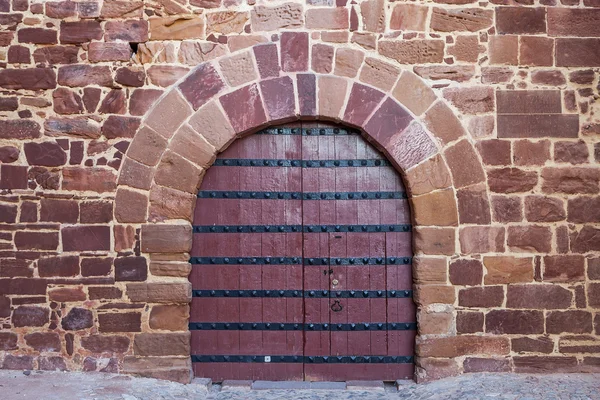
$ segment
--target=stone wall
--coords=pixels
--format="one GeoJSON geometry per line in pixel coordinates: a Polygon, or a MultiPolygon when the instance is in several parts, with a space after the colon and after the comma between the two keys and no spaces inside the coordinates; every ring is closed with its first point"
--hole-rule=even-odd
{"type": "Polygon", "coordinates": [[[600,57],[600,3],[596,0],[496,0],[490,3],[465,0],[398,2],[382,1],[239,2],[235,0],[77,1],[0,0],[0,301],[0,367],[9,368],[117,371],[184,381],[190,380],[188,316],[190,224],[196,189],[216,154],[237,136],[266,125],[303,117],[336,120],[361,128],[401,171],[411,195],[415,242],[414,277],[419,326],[417,345],[418,378],[424,380],[475,371],[557,372],[600,371],[600,189],[598,104],[600,57]]]}

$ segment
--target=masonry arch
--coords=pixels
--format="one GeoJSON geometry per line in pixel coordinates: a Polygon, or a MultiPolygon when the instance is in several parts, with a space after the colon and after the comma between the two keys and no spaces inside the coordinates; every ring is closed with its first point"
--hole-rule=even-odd
{"type": "MultiPolygon", "coordinates": [[[[265,127],[300,120],[318,120],[331,121],[359,129],[364,137],[383,153],[401,175],[409,196],[413,228],[413,250],[416,257],[413,263],[414,293],[419,323],[416,354],[417,376],[426,374],[425,370],[436,365],[428,362],[430,357],[447,357],[429,352],[421,354],[419,343],[438,331],[426,331],[422,321],[432,312],[431,305],[436,303],[436,296],[455,291],[447,282],[448,257],[459,253],[456,242],[459,225],[457,191],[464,188],[475,188],[486,179],[484,170],[473,146],[460,122],[448,105],[437,97],[429,86],[412,72],[365,54],[355,77],[348,77],[344,70],[327,73],[309,66],[308,44],[302,49],[305,32],[285,32],[280,42],[256,45],[199,65],[165,94],[146,115],[128,150],[121,167],[115,203],[115,215],[119,223],[141,223],[141,252],[149,258],[153,276],[142,289],[136,288],[137,298],[153,303],[161,303],[160,290],[180,290],[182,304],[191,301],[191,289],[187,277],[191,267],[187,262],[192,242],[192,219],[196,195],[205,172],[215,160],[216,155],[236,139],[265,127]],[[230,77],[223,66],[234,62],[243,73],[230,77]],[[290,42],[297,43],[294,49],[284,47],[290,42]],[[439,271],[438,278],[431,278],[432,271],[439,271]]],[[[489,206],[476,208],[476,212],[489,215],[489,206]]],[[[476,196],[487,199],[488,193],[478,190],[476,196]]]]}

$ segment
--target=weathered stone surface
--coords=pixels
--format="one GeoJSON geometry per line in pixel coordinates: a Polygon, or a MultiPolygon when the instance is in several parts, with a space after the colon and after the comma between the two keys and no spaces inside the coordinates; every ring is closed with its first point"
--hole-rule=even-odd
{"type": "Polygon", "coordinates": [[[468,140],[461,140],[461,141],[445,150],[444,154],[453,178],[455,186],[458,188],[485,181],[485,177],[482,166],[477,157],[475,150],[468,140]]]}
{"type": "Polygon", "coordinates": [[[132,50],[129,44],[120,42],[114,43],[93,42],[89,44],[88,57],[91,62],[97,62],[120,61],[127,61],[131,58],[132,50]]]}
{"type": "Polygon", "coordinates": [[[108,226],[78,225],[77,226],[63,227],[61,231],[63,246],[64,251],[98,251],[103,250],[105,251],[110,249],[110,229],[108,226]]]}
{"type": "Polygon", "coordinates": [[[394,6],[390,20],[390,29],[399,30],[419,31],[421,32],[425,31],[426,27],[428,8],[420,5],[412,4],[406,4],[402,3],[394,6]]]}
{"type": "Polygon", "coordinates": [[[454,195],[454,191],[450,189],[436,191],[423,195],[411,198],[411,205],[412,215],[416,224],[423,226],[431,225],[440,226],[457,225],[458,221],[457,207],[454,195]]]}
{"type": "Polygon", "coordinates": [[[400,41],[392,41],[384,40],[379,43],[379,53],[384,56],[395,60],[402,64],[413,64],[436,63],[441,63],[444,55],[444,42],[441,40],[422,40],[400,41]]]}
{"type": "Polygon", "coordinates": [[[99,124],[92,120],[85,117],[79,117],[69,118],[63,117],[65,118],[50,118],[45,121],[44,126],[45,135],[50,136],[71,136],[87,138],[98,138],[101,132],[99,124]]]}
{"type": "Polygon", "coordinates": [[[527,171],[516,168],[501,168],[488,171],[488,179],[491,191],[498,193],[514,193],[527,192],[533,189],[537,185],[538,179],[537,173],[533,171],[527,171]]]}
{"type": "Polygon", "coordinates": [[[124,336],[93,335],[85,337],[81,337],[81,341],[82,347],[94,353],[124,353],[129,349],[130,339],[124,336]]]}
{"type": "Polygon", "coordinates": [[[39,327],[43,326],[49,322],[49,309],[40,307],[30,306],[21,306],[16,308],[13,312],[12,316],[11,321],[14,327],[39,327]]]}
{"type": "Polygon", "coordinates": [[[508,354],[510,347],[508,338],[498,337],[490,337],[465,335],[449,337],[425,339],[417,342],[417,351],[423,357],[429,357],[434,355],[440,357],[454,357],[463,355],[480,354],[485,354],[504,355],[508,354]]]}
{"type": "Polygon", "coordinates": [[[99,331],[107,333],[122,332],[141,332],[141,314],[136,312],[127,312],[125,313],[102,313],[98,314],[99,331]]]}
{"type": "Polygon", "coordinates": [[[493,12],[490,10],[483,10],[475,8],[455,9],[446,9],[435,7],[433,9],[430,26],[433,30],[445,32],[464,31],[474,32],[489,28],[493,23],[493,12]]]}
{"type": "Polygon", "coordinates": [[[497,307],[501,306],[504,300],[504,290],[502,286],[485,286],[483,287],[473,287],[459,290],[458,303],[460,306],[467,307],[477,307],[484,308],[497,307]]]}
{"type": "Polygon", "coordinates": [[[483,267],[481,261],[472,259],[460,259],[450,263],[449,268],[449,278],[451,283],[455,285],[466,285],[464,286],[481,285],[483,274],[483,267]]]}
{"type": "Polygon", "coordinates": [[[17,343],[17,338],[18,338],[16,334],[8,332],[0,332],[0,348],[4,351],[14,350],[18,348],[17,343]]]}
{"type": "Polygon", "coordinates": [[[133,346],[134,354],[141,356],[187,356],[190,352],[190,332],[185,332],[183,333],[144,333],[135,335],[133,346]]]}
{"type": "Polygon", "coordinates": [[[566,215],[564,207],[564,203],[561,199],[543,196],[529,196],[525,198],[525,215],[527,220],[533,222],[557,222],[565,219],[566,215]]]}
{"type": "Polygon", "coordinates": [[[428,109],[435,100],[436,96],[432,89],[414,74],[408,71],[404,71],[401,75],[392,93],[397,100],[416,115],[421,115],[428,109]]]}
{"type": "Polygon", "coordinates": [[[522,282],[524,283],[533,281],[534,272],[533,263],[533,259],[530,257],[493,256],[492,256],[487,256],[483,258],[483,262],[487,271],[485,278],[485,284],[501,284],[522,282]]]}
{"type": "MultiPolygon", "coordinates": [[[[164,17],[154,17],[149,19],[150,27],[150,40],[173,40],[196,39],[204,38],[204,21],[201,16],[189,15],[183,15],[164,17]]],[[[138,40],[141,42],[147,41],[145,40],[138,40]]]]}
{"type": "Polygon", "coordinates": [[[444,97],[450,101],[460,112],[467,114],[474,114],[485,113],[493,111],[495,107],[494,96],[494,89],[490,87],[477,86],[479,87],[457,88],[444,89],[444,97]]]}
{"type": "Polygon", "coordinates": [[[99,167],[93,168],[68,167],[63,169],[62,174],[63,177],[62,184],[63,189],[67,190],[92,191],[101,193],[114,191],[116,187],[116,175],[113,171],[99,167]]]}
{"type": "Polygon", "coordinates": [[[486,314],[485,328],[487,332],[495,334],[537,334],[544,333],[544,315],[542,311],[518,310],[492,310],[486,314]]]}
{"type": "Polygon", "coordinates": [[[96,85],[109,87],[113,85],[112,75],[109,66],[76,65],[60,67],[59,69],[58,76],[58,82],[60,85],[74,87],[83,87],[89,85],[96,85]]]}
{"type": "Polygon", "coordinates": [[[120,257],[115,259],[114,266],[115,264],[115,281],[145,281],[148,276],[148,270],[146,258],[142,257],[120,257]]]}
{"type": "Polygon", "coordinates": [[[246,23],[249,19],[249,16],[247,12],[226,11],[219,11],[217,12],[212,12],[207,14],[206,19],[207,24],[206,29],[206,34],[215,33],[226,35],[235,33],[236,34],[243,33],[246,23]]]}
{"type": "Polygon", "coordinates": [[[192,233],[191,226],[187,225],[142,225],[142,250],[151,253],[188,252],[191,247],[192,233]]]}
{"type": "Polygon", "coordinates": [[[587,194],[593,194],[598,193],[599,189],[600,174],[600,170],[593,168],[557,168],[549,167],[542,169],[542,190],[546,193],[587,194]]]}
{"type": "Polygon", "coordinates": [[[551,284],[544,284],[542,285],[534,284],[528,285],[509,285],[507,291],[507,298],[506,307],[510,308],[531,309],[563,309],[569,307],[573,296],[571,291],[560,286],[551,284]]]}
{"type": "Polygon", "coordinates": [[[423,254],[438,255],[451,255],[455,254],[455,237],[456,233],[453,228],[419,228],[413,232],[414,238],[414,245],[416,249],[423,254]]]}
{"type": "Polygon", "coordinates": [[[83,20],[79,21],[71,22],[62,21],[60,25],[60,42],[64,44],[78,44],[102,39],[103,33],[102,27],[98,21],[88,20],[83,20]]]}
{"type": "Polygon", "coordinates": [[[188,305],[157,305],[152,308],[149,319],[149,324],[151,329],[175,331],[181,331],[186,330],[188,326],[189,314],[190,310],[188,305]]]}
{"type": "Polygon", "coordinates": [[[498,33],[505,34],[529,34],[546,33],[546,9],[543,7],[534,8],[512,7],[501,7],[496,10],[496,24],[498,33]]]}
{"type": "Polygon", "coordinates": [[[41,90],[54,89],[56,86],[56,74],[52,68],[30,68],[28,69],[4,69],[0,70],[0,87],[7,89],[41,90]]]}
{"type": "Polygon", "coordinates": [[[412,195],[417,195],[427,193],[437,189],[441,189],[450,187],[451,183],[450,175],[445,163],[440,155],[437,155],[406,171],[408,188],[412,195]]]}
{"type": "Polygon", "coordinates": [[[163,303],[171,304],[176,303],[189,303],[191,300],[191,285],[188,281],[187,283],[135,283],[127,284],[127,295],[131,301],[138,302],[163,303]]]}
{"type": "Polygon", "coordinates": [[[251,14],[251,20],[253,31],[259,32],[262,31],[275,31],[281,29],[288,29],[301,27],[303,24],[303,10],[301,5],[296,3],[286,3],[274,7],[270,7],[259,5],[253,7],[251,14]]]}
{"type": "Polygon", "coordinates": [[[86,309],[80,308],[72,308],[69,312],[62,320],[62,328],[66,330],[80,330],[89,328],[93,326],[93,315],[91,311],[86,309]]]}
{"type": "Polygon", "coordinates": [[[503,227],[475,226],[466,226],[460,229],[459,242],[460,240],[461,252],[464,254],[473,254],[491,252],[504,252],[504,245],[505,231],[503,227]]]}
{"type": "Polygon", "coordinates": [[[148,33],[148,21],[142,20],[125,20],[123,21],[107,21],[104,27],[105,31],[104,37],[105,41],[117,41],[119,40],[127,42],[139,43],[148,41],[149,36],[148,33]]]}
{"type": "Polygon", "coordinates": [[[24,150],[27,160],[30,165],[34,165],[54,167],[66,164],[67,158],[66,153],[61,146],[54,142],[46,142],[38,143],[30,142],[24,144],[24,150]]]}
{"type": "MultiPolygon", "coordinates": [[[[414,71],[416,74],[425,79],[438,80],[450,80],[458,82],[462,82],[470,80],[475,74],[475,68],[471,66],[455,65],[457,66],[415,66],[414,71]]],[[[444,97],[448,98],[450,97],[446,96],[444,97]]]]}

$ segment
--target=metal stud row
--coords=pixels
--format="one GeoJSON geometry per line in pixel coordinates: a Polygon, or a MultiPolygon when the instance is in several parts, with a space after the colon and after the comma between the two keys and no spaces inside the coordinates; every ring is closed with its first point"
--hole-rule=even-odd
{"type": "Polygon", "coordinates": [[[190,257],[190,263],[196,265],[208,265],[212,264],[223,265],[243,265],[247,264],[266,265],[291,265],[295,264],[314,265],[342,265],[346,266],[359,265],[406,265],[412,263],[412,257],[401,257],[373,258],[369,257],[355,258],[312,258],[290,257],[194,257],[190,257]]]}
{"type": "Polygon", "coordinates": [[[387,291],[383,290],[351,290],[339,291],[317,290],[308,290],[304,291],[300,290],[192,290],[193,297],[221,297],[244,298],[254,297],[259,298],[339,298],[407,298],[412,297],[412,290],[391,290],[387,291]]]}
{"type": "Polygon", "coordinates": [[[371,331],[397,330],[400,331],[416,330],[416,323],[348,323],[344,324],[296,323],[228,323],[192,322],[188,324],[190,330],[260,330],[283,331],[371,331]]]}
{"type": "Polygon", "coordinates": [[[276,233],[305,232],[324,232],[322,233],[332,232],[409,232],[412,228],[411,224],[398,224],[394,225],[194,225],[192,230],[196,233],[276,233]]]}
{"type": "Polygon", "coordinates": [[[317,363],[340,364],[361,364],[370,363],[377,364],[400,363],[414,363],[413,356],[371,356],[367,355],[361,356],[269,356],[268,361],[264,360],[266,356],[255,355],[251,356],[245,355],[191,355],[192,362],[198,363],[217,362],[265,363],[263,362],[278,363],[317,363]]]}
{"type": "Polygon", "coordinates": [[[231,199],[246,199],[299,200],[369,200],[392,199],[406,199],[408,195],[404,192],[309,192],[260,192],[238,191],[199,191],[197,197],[202,198],[231,199]]]}
{"type": "Polygon", "coordinates": [[[320,168],[324,167],[328,168],[337,167],[359,167],[357,166],[370,167],[388,166],[392,165],[386,160],[378,159],[344,160],[301,160],[279,159],[216,159],[213,165],[216,166],[226,166],[275,167],[291,167],[314,168],[320,168]]]}

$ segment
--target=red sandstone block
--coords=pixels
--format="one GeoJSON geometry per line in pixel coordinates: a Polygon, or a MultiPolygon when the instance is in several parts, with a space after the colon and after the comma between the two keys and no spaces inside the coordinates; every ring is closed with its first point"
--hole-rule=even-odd
{"type": "Polygon", "coordinates": [[[520,54],[519,63],[521,65],[544,66],[552,66],[554,59],[554,40],[550,38],[531,36],[520,36],[520,45],[519,50],[520,54]]]}
{"type": "Polygon", "coordinates": [[[40,221],[49,221],[69,223],[77,223],[79,216],[79,207],[77,201],[71,200],[47,199],[42,199],[41,202],[40,221]]]}
{"type": "Polygon", "coordinates": [[[316,76],[313,74],[297,74],[296,76],[297,80],[296,85],[298,93],[298,98],[300,115],[305,116],[312,116],[316,115],[316,76]]]}
{"type": "Polygon", "coordinates": [[[534,138],[551,137],[578,138],[579,130],[579,115],[555,114],[545,115],[541,114],[525,115],[518,115],[498,115],[497,120],[497,125],[498,137],[503,138],[524,138],[529,137],[534,138]]]}
{"type": "Polygon", "coordinates": [[[81,270],[82,276],[86,277],[93,276],[107,276],[110,274],[112,267],[112,258],[83,258],[81,261],[81,270]]]}
{"type": "Polygon", "coordinates": [[[455,285],[463,285],[468,286],[477,285],[481,285],[483,276],[483,266],[481,261],[472,259],[459,259],[450,263],[449,268],[449,278],[451,283],[455,285]]]}
{"type": "Polygon", "coordinates": [[[116,175],[114,171],[100,167],[91,168],[75,167],[68,167],[63,169],[62,173],[63,177],[62,186],[63,190],[91,191],[100,193],[105,192],[110,192],[116,190],[116,175]]]}
{"type": "Polygon", "coordinates": [[[82,21],[68,22],[62,21],[60,27],[60,41],[64,44],[78,44],[102,39],[103,31],[100,22],[91,20],[80,20],[82,21]]]}
{"type": "Polygon", "coordinates": [[[146,259],[145,257],[120,257],[115,259],[114,263],[115,265],[115,281],[144,281],[147,279],[148,271],[146,259]]]}
{"type": "Polygon", "coordinates": [[[133,312],[129,312],[125,313],[98,313],[99,332],[141,332],[141,313],[133,312]]]}
{"type": "Polygon", "coordinates": [[[106,31],[105,36],[105,41],[115,41],[119,40],[129,42],[139,43],[148,41],[148,22],[144,20],[127,20],[123,21],[110,21],[106,23],[105,28],[106,31]]]}
{"type": "Polygon", "coordinates": [[[83,348],[94,353],[123,353],[128,350],[130,343],[130,339],[124,336],[91,335],[91,336],[81,338],[81,344],[83,348]]]}
{"type": "Polygon", "coordinates": [[[561,67],[595,67],[600,66],[600,39],[559,38],[560,39],[556,39],[556,66],[561,67]]]}
{"type": "Polygon", "coordinates": [[[578,372],[578,363],[577,358],[573,357],[553,356],[518,356],[513,357],[514,371],[518,373],[559,373],[578,372]]]}
{"type": "Polygon", "coordinates": [[[534,171],[527,171],[516,168],[499,168],[488,171],[488,180],[491,191],[498,193],[512,193],[527,192],[533,189],[537,185],[538,179],[537,173],[534,171]]]}
{"type": "Polygon", "coordinates": [[[481,336],[469,335],[456,336],[437,338],[428,338],[417,342],[417,353],[422,357],[454,357],[473,354],[508,355],[510,348],[508,338],[502,337],[481,336]]]}
{"type": "Polygon", "coordinates": [[[594,37],[600,36],[600,26],[597,21],[600,20],[600,9],[586,9],[566,8],[550,7],[547,9],[548,17],[548,34],[551,36],[571,36],[594,37]]]}
{"type": "Polygon", "coordinates": [[[458,188],[485,181],[485,175],[481,164],[478,160],[475,149],[468,140],[464,139],[451,147],[447,148],[444,153],[447,163],[452,175],[455,186],[458,188]]]}
{"type": "Polygon", "coordinates": [[[38,259],[38,271],[40,277],[70,277],[77,276],[80,270],[79,265],[79,256],[66,256],[62,257],[49,257],[38,259]]]}
{"type": "Polygon", "coordinates": [[[496,9],[496,26],[498,33],[505,34],[527,34],[546,33],[546,8],[541,7],[537,8],[515,7],[500,7],[496,9]]]}
{"type": "Polygon", "coordinates": [[[264,79],[274,77],[278,77],[281,69],[279,62],[279,57],[276,45],[272,43],[252,47],[260,75],[264,79]]]}
{"type": "Polygon", "coordinates": [[[18,31],[18,41],[21,43],[46,44],[57,44],[57,30],[38,28],[23,28],[18,31]]]}
{"type": "Polygon", "coordinates": [[[529,309],[565,309],[570,307],[573,296],[571,291],[555,284],[525,284],[521,285],[509,285],[507,289],[507,299],[506,308],[529,309]]]}
{"type": "Polygon", "coordinates": [[[281,62],[282,70],[286,72],[292,72],[307,71],[308,69],[309,38],[307,32],[283,32],[281,35],[281,62]]]}
{"type": "Polygon", "coordinates": [[[263,80],[260,83],[260,87],[264,103],[270,120],[275,121],[279,121],[289,119],[293,119],[295,116],[295,97],[293,83],[290,77],[282,77],[277,79],[263,80]]]}
{"type": "Polygon", "coordinates": [[[355,126],[363,126],[366,120],[379,104],[384,96],[384,94],[380,91],[358,83],[354,83],[352,87],[345,111],[343,120],[355,126]]]}
{"type": "Polygon", "coordinates": [[[509,358],[504,359],[488,358],[479,358],[469,357],[464,360],[463,365],[463,371],[467,373],[490,372],[511,372],[511,367],[509,358]]]}
{"type": "Polygon", "coordinates": [[[27,167],[21,166],[8,165],[2,164],[4,165],[0,165],[0,188],[5,189],[27,189],[27,167]]]}
{"type": "Polygon", "coordinates": [[[96,85],[108,87],[112,87],[113,83],[112,74],[109,66],[74,65],[59,68],[58,77],[58,84],[71,87],[82,87],[90,85],[96,85]]]}
{"type": "Polygon", "coordinates": [[[136,89],[130,94],[129,105],[129,110],[131,115],[140,116],[145,114],[152,106],[161,95],[164,91],[157,89],[136,89]]]}
{"type": "Polygon", "coordinates": [[[555,222],[563,220],[567,217],[564,208],[564,204],[562,200],[555,198],[540,196],[528,196],[525,200],[525,215],[527,220],[531,222],[555,222]]]}
{"type": "Polygon", "coordinates": [[[481,312],[468,312],[458,311],[457,314],[456,325],[457,333],[472,333],[483,332],[484,320],[484,314],[481,312]]]}
{"type": "Polygon", "coordinates": [[[107,287],[97,286],[99,287],[89,287],[88,290],[90,300],[118,299],[122,298],[122,293],[121,289],[113,286],[107,287]]]}
{"type": "MultiPolygon", "coordinates": [[[[381,105],[364,126],[365,131],[382,146],[385,146],[394,135],[403,131],[409,125],[413,118],[403,107],[391,98],[387,98],[381,105]]],[[[371,100],[372,103],[376,98],[371,100]]]]}
{"type": "Polygon", "coordinates": [[[256,129],[266,123],[267,119],[262,103],[260,93],[256,84],[252,84],[239,89],[233,92],[220,97],[221,104],[232,126],[237,133],[241,133],[251,129],[256,129]]]}
{"type": "Polygon", "coordinates": [[[88,55],[89,62],[97,62],[120,61],[127,61],[131,58],[132,50],[129,44],[120,42],[116,43],[93,42],[89,44],[88,55]]]}
{"type": "Polygon", "coordinates": [[[458,302],[459,306],[464,307],[479,307],[483,308],[498,307],[502,305],[504,298],[504,290],[502,286],[486,286],[482,287],[477,287],[462,289],[459,291],[458,302]]]}
{"type": "Polygon", "coordinates": [[[49,322],[49,318],[50,310],[46,308],[31,306],[22,306],[16,308],[13,312],[12,316],[11,321],[14,327],[39,327],[43,326],[49,322]]]}
{"type": "Polygon", "coordinates": [[[537,334],[544,333],[544,315],[542,311],[518,310],[492,310],[486,314],[485,330],[489,333],[505,335],[508,334],[537,334]]]}
{"type": "Polygon", "coordinates": [[[572,333],[582,334],[585,333],[592,333],[593,329],[592,322],[592,313],[580,310],[570,310],[566,311],[553,311],[548,313],[546,323],[546,330],[549,334],[572,333]]]}
{"type": "Polygon", "coordinates": [[[40,250],[56,250],[58,246],[58,232],[43,232],[23,231],[19,231],[15,233],[14,239],[15,245],[19,250],[31,250],[35,249],[40,250]]]}
{"type": "Polygon", "coordinates": [[[561,107],[561,92],[558,90],[501,90],[496,92],[497,106],[497,110],[498,114],[559,114],[562,112],[561,107]]]}
{"type": "Polygon", "coordinates": [[[105,251],[110,250],[110,226],[95,226],[77,225],[79,226],[65,227],[61,229],[62,242],[64,251],[96,251],[100,250],[105,251]]]}
{"type": "Polygon", "coordinates": [[[312,54],[311,67],[314,72],[321,73],[329,73],[333,70],[332,66],[334,54],[334,48],[331,46],[323,44],[316,44],[312,46],[312,54]]]}
{"type": "Polygon", "coordinates": [[[195,110],[199,108],[211,99],[225,87],[225,85],[218,73],[211,64],[205,63],[196,68],[179,86],[180,89],[183,95],[190,103],[195,110]]]}
{"type": "Polygon", "coordinates": [[[309,9],[306,13],[306,27],[309,29],[322,29],[326,30],[345,29],[349,27],[348,9],[344,7],[336,7],[332,8],[321,8],[309,9]]]}
{"type": "Polygon", "coordinates": [[[141,236],[142,244],[142,251],[152,253],[162,253],[187,252],[190,250],[192,242],[192,235],[191,226],[187,225],[173,225],[149,224],[142,226],[141,236]]]}
{"type": "Polygon", "coordinates": [[[56,88],[56,75],[53,69],[49,68],[29,68],[27,69],[4,69],[0,70],[0,87],[7,89],[43,90],[52,89],[56,88]]]}

